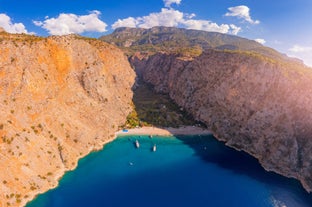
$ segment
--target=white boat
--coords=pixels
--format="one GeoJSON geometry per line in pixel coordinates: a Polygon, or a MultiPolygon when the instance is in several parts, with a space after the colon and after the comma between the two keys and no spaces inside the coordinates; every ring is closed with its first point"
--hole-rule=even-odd
{"type": "Polygon", "coordinates": [[[155,143],[152,148],[152,151],[155,152],[157,150],[156,145],[155,143]]]}
{"type": "Polygon", "coordinates": [[[135,142],[135,147],[138,148],[140,147],[139,141],[137,139],[135,142]]]}

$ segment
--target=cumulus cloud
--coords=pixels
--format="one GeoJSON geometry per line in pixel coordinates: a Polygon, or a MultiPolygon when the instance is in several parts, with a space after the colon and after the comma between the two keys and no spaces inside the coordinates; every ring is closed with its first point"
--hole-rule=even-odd
{"type": "Polygon", "coordinates": [[[139,18],[140,24],[137,26],[144,28],[148,28],[156,26],[166,26],[171,27],[178,26],[178,25],[182,20],[183,22],[183,13],[179,11],[172,9],[167,9],[163,8],[160,13],[151,13],[150,15],[139,18]]]}
{"type": "Polygon", "coordinates": [[[241,28],[234,25],[223,24],[219,25],[216,23],[212,22],[208,20],[195,20],[191,19],[189,20],[185,20],[182,22],[180,23],[183,25],[188,29],[205,30],[203,31],[217,32],[224,33],[235,34],[235,35],[239,32],[241,28]]]}
{"type": "Polygon", "coordinates": [[[184,15],[182,12],[172,9],[163,8],[160,13],[152,13],[147,16],[139,17],[135,18],[131,17],[124,19],[120,19],[113,24],[111,28],[115,29],[119,27],[133,27],[146,28],[150,28],[156,26],[166,26],[171,27],[178,26],[179,23],[183,21],[183,17],[184,15]]]}
{"type": "Polygon", "coordinates": [[[296,44],[297,45],[295,45],[288,50],[291,52],[297,53],[308,52],[312,52],[312,47],[301,46],[296,44]]]}
{"type": "Polygon", "coordinates": [[[177,4],[178,6],[181,2],[181,0],[163,0],[163,1],[165,5],[165,7],[171,7],[172,4],[177,4]]]}
{"type": "Polygon", "coordinates": [[[241,31],[241,27],[239,27],[233,24],[230,24],[230,29],[228,33],[235,35],[236,35],[241,31]]]}
{"type": "Polygon", "coordinates": [[[243,5],[239,5],[241,6],[232,7],[228,8],[229,12],[226,13],[225,16],[231,16],[236,17],[240,19],[242,19],[252,24],[258,24],[261,22],[258,20],[253,20],[250,15],[250,10],[247,6],[243,5]]]}
{"type": "Polygon", "coordinates": [[[256,39],[255,40],[255,41],[261,44],[265,44],[266,42],[264,39],[258,38],[256,39]]]}
{"type": "Polygon", "coordinates": [[[1,15],[0,13],[0,27],[2,27],[6,32],[13,33],[24,33],[28,34],[28,33],[24,25],[25,24],[19,23],[13,23],[11,19],[8,15],[2,13],[1,15]]]}
{"type": "Polygon", "coordinates": [[[218,32],[223,33],[236,34],[242,29],[232,24],[231,25],[225,24],[218,25],[218,24],[208,20],[200,20],[194,19],[195,14],[186,14],[177,10],[170,8],[163,8],[160,12],[156,13],[152,13],[146,16],[140,17],[129,17],[124,19],[120,19],[113,24],[111,28],[115,29],[119,27],[130,27],[149,28],[157,26],[178,27],[178,26],[183,27],[189,29],[194,29],[201,30],[218,32]]]}
{"type": "Polygon", "coordinates": [[[44,21],[33,21],[33,23],[37,26],[41,27],[48,31],[50,35],[62,35],[75,33],[78,34],[85,32],[105,32],[106,30],[107,24],[99,19],[99,17],[101,13],[99,11],[96,10],[92,11],[87,15],[83,15],[69,14],[62,13],[56,18],[51,18],[47,17],[44,21]]]}
{"type": "Polygon", "coordinates": [[[298,58],[304,61],[304,63],[311,67],[312,67],[312,46],[304,46],[296,44],[297,45],[294,45],[290,48],[288,50],[288,55],[298,58]]]}
{"type": "Polygon", "coordinates": [[[113,30],[114,29],[121,27],[135,27],[133,28],[137,27],[138,23],[138,20],[132,17],[129,17],[125,19],[120,20],[122,19],[118,19],[112,26],[113,30]]]}

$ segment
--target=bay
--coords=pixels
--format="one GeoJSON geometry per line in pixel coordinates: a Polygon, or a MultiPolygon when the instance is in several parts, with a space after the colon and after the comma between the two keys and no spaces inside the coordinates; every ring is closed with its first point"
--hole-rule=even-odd
{"type": "Polygon", "coordinates": [[[228,147],[210,135],[206,136],[179,136],[173,137],[121,136],[105,146],[103,150],[95,152],[80,160],[77,169],[68,173],[62,178],[58,187],[39,196],[26,207],[82,207],[86,206],[99,207],[103,206],[114,207],[134,206],[139,207],[147,206],[151,207],[162,206],[177,206],[181,207],[194,206],[228,207],[228,206],[249,207],[305,207],[312,206],[312,195],[305,192],[300,183],[293,179],[285,178],[274,173],[266,172],[254,158],[243,152],[239,152],[228,147]],[[140,147],[136,149],[135,140],[139,141],[140,147]],[[156,144],[157,150],[153,152],[152,147],[156,144]]]}

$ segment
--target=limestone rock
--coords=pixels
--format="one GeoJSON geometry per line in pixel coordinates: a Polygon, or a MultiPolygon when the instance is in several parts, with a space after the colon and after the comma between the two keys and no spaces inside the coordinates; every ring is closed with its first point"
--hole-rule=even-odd
{"type": "Polygon", "coordinates": [[[131,88],[134,83],[135,75],[127,59],[119,49],[104,42],[88,39],[73,35],[44,38],[25,35],[14,35],[5,33],[1,35],[0,50],[0,170],[0,206],[21,206],[33,198],[36,194],[44,192],[58,184],[58,179],[67,171],[76,167],[78,158],[85,156],[91,151],[101,149],[103,144],[113,139],[115,131],[124,123],[127,115],[131,111],[132,93],[131,88]]]}
{"type": "Polygon", "coordinates": [[[311,192],[312,188],[312,97],[312,70],[299,63],[291,62],[281,62],[259,55],[241,52],[230,52],[209,50],[192,61],[185,61],[174,55],[158,54],[143,58],[139,58],[135,56],[130,59],[135,68],[139,70],[143,79],[154,86],[155,90],[169,94],[175,102],[193,115],[196,119],[205,123],[218,139],[226,142],[226,144],[239,150],[243,150],[256,157],[267,170],[274,171],[285,176],[299,179],[307,191],[311,192]]]}

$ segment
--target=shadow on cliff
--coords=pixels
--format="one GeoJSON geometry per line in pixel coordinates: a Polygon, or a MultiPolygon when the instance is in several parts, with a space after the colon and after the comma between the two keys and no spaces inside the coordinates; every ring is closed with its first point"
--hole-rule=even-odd
{"type": "Polygon", "coordinates": [[[251,156],[244,152],[237,151],[229,147],[225,146],[225,144],[217,140],[211,135],[204,136],[174,136],[190,147],[195,151],[195,155],[200,157],[203,161],[217,165],[222,168],[229,170],[240,175],[247,176],[251,178],[261,182],[265,185],[273,186],[275,192],[270,192],[275,199],[282,198],[287,200],[286,206],[298,206],[302,207],[301,202],[306,203],[310,203],[312,206],[312,193],[307,193],[298,181],[294,179],[286,178],[275,173],[265,171],[264,169],[255,158],[251,156]],[[292,196],[285,195],[280,189],[288,189],[289,192],[296,197],[300,198],[301,201],[297,200],[293,200],[292,196]]]}
{"type": "MultiPolygon", "coordinates": [[[[240,175],[249,177],[262,183],[265,185],[273,186],[273,192],[269,192],[276,200],[280,199],[287,202],[285,206],[290,207],[304,207],[306,203],[310,203],[312,206],[312,194],[305,191],[297,180],[284,177],[272,172],[266,172],[256,159],[244,152],[240,152],[228,147],[223,143],[217,140],[211,135],[207,136],[174,136],[194,150],[196,156],[198,156],[205,162],[214,164],[220,167],[240,175]],[[289,189],[286,193],[283,189],[289,189]],[[294,196],[290,196],[289,193],[294,196]]],[[[193,125],[202,124],[196,122],[192,117],[182,112],[170,99],[168,95],[158,94],[153,91],[152,87],[147,84],[140,82],[139,86],[134,92],[133,102],[136,109],[137,117],[143,125],[148,124],[161,127],[172,127],[184,125],[193,125]]],[[[283,206],[282,204],[274,204],[277,206],[283,206]]]]}
{"type": "Polygon", "coordinates": [[[137,85],[133,91],[133,101],[136,113],[129,121],[132,122],[128,124],[133,127],[138,126],[143,126],[150,125],[160,127],[177,127],[183,125],[193,125],[198,124],[192,117],[184,111],[180,109],[180,107],[171,100],[168,94],[162,94],[154,92],[153,88],[150,84],[145,83],[139,79],[137,82],[137,85]]]}

